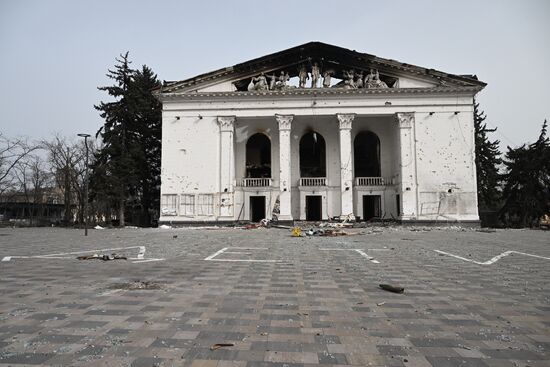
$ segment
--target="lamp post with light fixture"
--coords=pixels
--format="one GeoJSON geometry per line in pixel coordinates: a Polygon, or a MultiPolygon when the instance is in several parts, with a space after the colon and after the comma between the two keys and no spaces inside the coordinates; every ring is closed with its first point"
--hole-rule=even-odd
{"type": "Polygon", "coordinates": [[[85,142],[86,155],[85,158],[85,191],[84,212],[85,232],[85,236],[89,235],[88,234],[88,183],[89,179],[88,172],[88,157],[89,153],[87,141],[87,138],[91,136],[90,134],[81,133],[76,135],[80,136],[78,137],[83,137],[85,142]]]}

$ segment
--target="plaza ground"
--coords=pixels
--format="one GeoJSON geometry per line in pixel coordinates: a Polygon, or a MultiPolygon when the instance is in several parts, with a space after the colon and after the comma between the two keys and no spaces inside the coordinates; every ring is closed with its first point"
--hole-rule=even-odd
{"type": "Polygon", "coordinates": [[[300,366],[523,366],[540,367],[550,365],[550,231],[500,230],[493,232],[448,228],[368,227],[351,236],[293,238],[287,229],[153,229],[91,230],[87,238],[81,230],[48,228],[36,229],[0,229],[0,365],[143,366],[291,367],[300,366]],[[76,260],[76,256],[111,253],[127,256],[128,260],[76,260]],[[406,289],[401,295],[379,289],[380,283],[399,284],[406,289]],[[228,343],[234,345],[211,350],[215,343],[228,343]]]}

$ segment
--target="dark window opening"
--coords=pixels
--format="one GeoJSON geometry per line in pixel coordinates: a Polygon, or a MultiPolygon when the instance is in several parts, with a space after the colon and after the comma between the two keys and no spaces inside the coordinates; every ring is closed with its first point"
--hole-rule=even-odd
{"type": "Polygon", "coordinates": [[[306,221],[320,221],[322,218],[322,196],[318,195],[306,195],[306,221]]]}
{"type": "Polygon", "coordinates": [[[381,177],[380,158],[380,142],[378,136],[371,132],[361,132],[355,137],[354,144],[354,167],[355,177],[381,177]]]}
{"type": "Polygon", "coordinates": [[[271,143],[268,137],[261,133],[256,133],[249,138],[246,145],[246,178],[271,178],[271,143]]]}
{"type": "Polygon", "coordinates": [[[299,147],[300,153],[300,177],[326,177],[326,146],[324,138],[318,132],[309,132],[301,138],[299,147]]]}
{"type": "Polygon", "coordinates": [[[251,196],[250,199],[250,214],[251,222],[259,222],[266,217],[266,200],[265,196],[251,196]]]}

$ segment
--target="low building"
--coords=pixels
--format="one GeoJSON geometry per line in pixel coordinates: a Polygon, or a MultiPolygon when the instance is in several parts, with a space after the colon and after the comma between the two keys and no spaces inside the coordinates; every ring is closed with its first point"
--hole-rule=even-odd
{"type": "Polygon", "coordinates": [[[11,191],[5,192],[0,195],[0,226],[48,226],[61,224],[65,210],[63,195],[57,188],[47,187],[49,188],[43,188],[36,192],[33,189],[26,193],[19,191],[11,191]]]}
{"type": "Polygon", "coordinates": [[[257,221],[263,218],[283,220],[325,220],[334,217],[368,220],[379,218],[393,219],[405,222],[478,222],[473,116],[473,97],[486,85],[471,75],[453,75],[317,42],[312,42],[179,82],[167,82],[156,92],[163,105],[162,148],[161,223],[257,221]]]}

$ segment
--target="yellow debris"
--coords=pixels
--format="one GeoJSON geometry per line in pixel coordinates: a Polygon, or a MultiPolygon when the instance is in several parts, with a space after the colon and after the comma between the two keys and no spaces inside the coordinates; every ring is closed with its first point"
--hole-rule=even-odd
{"type": "Polygon", "coordinates": [[[302,235],[302,231],[300,227],[296,227],[292,228],[291,236],[294,237],[301,237],[302,235]]]}

